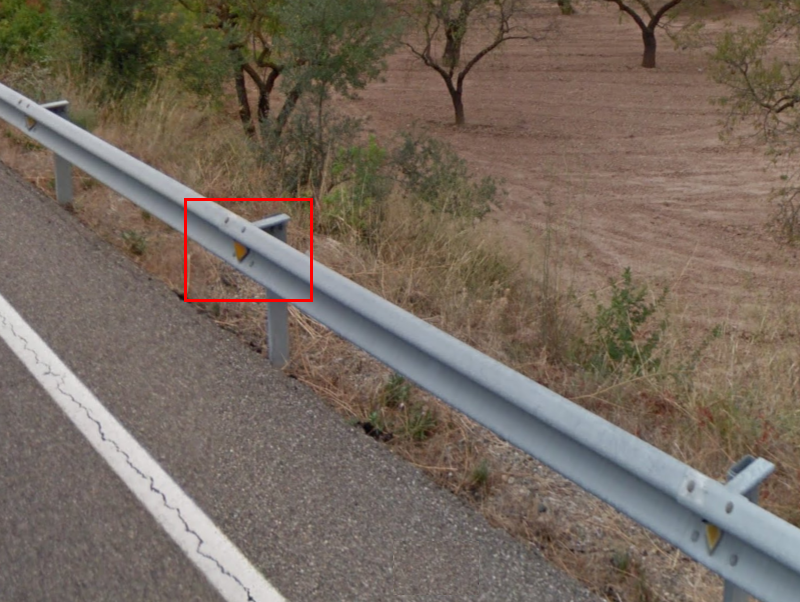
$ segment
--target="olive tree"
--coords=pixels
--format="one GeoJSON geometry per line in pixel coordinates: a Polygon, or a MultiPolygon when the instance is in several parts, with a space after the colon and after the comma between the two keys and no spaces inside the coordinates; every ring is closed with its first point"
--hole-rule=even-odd
{"type": "Polygon", "coordinates": [[[644,46],[642,67],[651,68],[656,67],[656,51],[657,47],[656,30],[663,22],[668,13],[675,10],[684,0],[670,0],[664,3],[651,0],[603,0],[615,4],[619,9],[630,17],[640,29],[644,46]]]}
{"type": "Polygon", "coordinates": [[[200,17],[202,27],[213,30],[219,35],[218,42],[230,66],[239,110],[239,117],[247,134],[253,136],[256,131],[256,122],[265,123],[270,117],[270,101],[276,82],[285,66],[273,54],[273,34],[278,31],[279,25],[274,15],[275,2],[264,0],[252,2],[240,0],[177,0],[182,7],[200,17]],[[256,117],[254,120],[247,84],[248,77],[256,89],[256,117]]]}
{"type": "Polygon", "coordinates": [[[221,50],[228,54],[232,70],[241,121],[247,133],[254,136],[257,124],[270,124],[274,132],[280,134],[302,95],[314,89],[325,96],[330,89],[346,95],[363,87],[378,75],[384,66],[383,60],[393,47],[394,31],[388,10],[383,0],[306,0],[299,2],[284,0],[178,0],[184,8],[202,16],[204,26],[222,33],[224,42],[221,50]],[[285,80],[285,101],[277,117],[272,116],[271,102],[279,79],[285,80]],[[255,120],[249,97],[247,80],[253,84],[257,94],[255,120]]]}
{"type": "Polygon", "coordinates": [[[286,96],[276,133],[280,136],[289,115],[301,101],[304,105],[291,126],[295,158],[300,157],[301,171],[298,184],[311,185],[314,200],[318,202],[327,190],[326,177],[331,156],[360,128],[360,121],[337,115],[329,109],[329,100],[334,93],[351,99],[371,81],[379,77],[386,66],[384,59],[396,45],[398,31],[392,14],[382,0],[305,0],[285,4],[276,12],[281,28],[280,35],[274,37],[275,52],[284,62],[285,67],[282,72],[283,86],[286,96]]]}
{"type": "Polygon", "coordinates": [[[398,9],[405,17],[410,26],[405,45],[422,63],[440,75],[450,96],[455,114],[455,125],[462,125],[466,122],[463,96],[465,78],[482,59],[505,43],[512,40],[541,40],[552,27],[552,23],[537,31],[532,31],[526,22],[533,14],[533,7],[541,4],[532,0],[411,0],[398,3],[398,9]],[[474,48],[474,52],[464,52],[468,46],[474,48]],[[467,45],[471,38],[475,42],[467,45]]]}
{"type": "Polygon", "coordinates": [[[284,3],[275,13],[280,24],[280,35],[273,37],[276,53],[282,62],[287,98],[284,108],[305,93],[313,94],[318,102],[325,102],[333,91],[346,97],[353,97],[371,81],[377,78],[386,67],[385,58],[395,47],[397,31],[388,8],[382,0],[305,0],[301,2],[284,3]]]}

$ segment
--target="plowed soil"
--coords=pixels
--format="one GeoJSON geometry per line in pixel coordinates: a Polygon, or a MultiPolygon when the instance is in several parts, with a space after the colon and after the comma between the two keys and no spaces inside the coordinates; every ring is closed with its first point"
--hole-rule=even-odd
{"type": "Polygon", "coordinates": [[[385,82],[370,85],[351,109],[370,118],[369,125],[381,135],[415,124],[453,144],[478,172],[504,178],[509,199],[495,215],[512,236],[541,232],[546,220],[546,205],[570,234],[571,269],[580,286],[598,286],[630,265],[635,275],[667,284],[692,308],[693,319],[710,323],[724,319],[740,324],[767,299],[796,300],[800,282],[796,252],[781,247],[765,226],[771,212],[766,197],[778,180],[760,148],[732,145],[719,140],[721,111],[709,101],[725,92],[707,76],[707,59],[704,51],[679,51],[665,35],[660,34],[656,69],[640,68],[642,45],[637,26],[610,6],[597,2],[582,4],[574,17],[558,17],[559,30],[544,41],[512,41],[477,65],[465,82],[466,127],[455,128],[450,100],[441,77],[404,51],[392,57],[385,82]]]}

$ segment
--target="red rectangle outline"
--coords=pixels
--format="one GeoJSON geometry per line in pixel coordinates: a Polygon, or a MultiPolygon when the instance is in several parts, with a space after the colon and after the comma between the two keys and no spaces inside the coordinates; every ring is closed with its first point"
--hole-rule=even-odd
{"type": "Polygon", "coordinates": [[[184,302],[313,302],[313,198],[184,198],[184,302]],[[305,201],[309,201],[310,229],[309,260],[310,268],[310,297],[306,299],[188,299],[188,281],[187,277],[188,263],[188,236],[187,232],[188,226],[188,201],[305,201]]]}

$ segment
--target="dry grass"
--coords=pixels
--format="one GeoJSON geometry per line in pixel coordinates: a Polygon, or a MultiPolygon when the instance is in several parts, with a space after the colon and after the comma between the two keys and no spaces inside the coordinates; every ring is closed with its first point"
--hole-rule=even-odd
{"type": "MultiPolygon", "coordinates": [[[[575,366],[573,350],[589,330],[577,304],[591,309],[588,297],[567,289],[568,253],[555,215],[540,239],[515,241],[513,252],[490,220],[475,227],[438,215],[422,214],[399,196],[389,204],[372,249],[358,244],[346,230],[337,238],[318,236],[314,255],[320,262],[712,476],[722,478],[729,465],[746,453],[764,457],[779,465],[763,490],[764,506],[795,524],[800,524],[797,501],[800,478],[800,312],[791,300],[767,299],[752,312],[753,329],[722,323],[722,337],[702,350],[694,367],[685,363],[703,339],[702,319],[673,294],[669,302],[670,326],[662,346],[670,352],[656,373],[637,376],[625,373],[598,375],[575,366]]],[[[415,388],[406,389],[385,367],[292,308],[292,361],[287,370],[312,387],[346,417],[387,442],[394,451],[425,471],[438,483],[478,505],[493,523],[536,544],[551,560],[611,600],[719,600],[720,581],[664,543],[453,410],[415,388]]],[[[95,107],[79,89],[62,80],[60,89],[81,121],[95,124],[94,133],[210,197],[268,197],[276,194],[270,172],[244,140],[235,119],[163,85],[137,108],[95,107]]],[[[89,178],[77,176],[76,216],[178,292],[183,287],[182,237],[89,178]]],[[[264,296],[261,289],[195,246],[191,248],[191,290],[211,298],[264,296]]],[[[53,194],[50,156],[4,127],[0,147],[0,158],[46,193],[53,194]]],[[[264,309],[260,304],[231,303],[197,306],[221,326],[236,332],[262,354],[264,309]]],[[[293,214],[291,243],[304,250],[308,225],[304,213],[291,205],[282,209],[293,214]]],[[[264,217],[262,204],[240,203],[230,208],[250,219],[264,217]]]]}

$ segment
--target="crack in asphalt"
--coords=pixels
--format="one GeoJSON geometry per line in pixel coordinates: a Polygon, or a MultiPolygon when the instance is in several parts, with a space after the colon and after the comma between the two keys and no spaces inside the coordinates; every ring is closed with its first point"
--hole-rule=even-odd
{"type": "Polygon", "coordinates": [[[149,483],[150,490],[162,499],[164,507],[176,513],[184,527],[185,531],[195,537],[198,542],[196,549],[196,553],[214,563],[222,574],[233,580],[247,594],[247,602],[257,602],[253,597],[249,588],[242,583],[239,578],[228,571],[217,559],[201,550],[205,542],[198,533],[191,528],[178,507],[170,505],[165,494],[156,486],[153,477],[147,475],[132,462],[128,453],[119,446],[114,440],[107,437],[101,422],[94,417],[89,409],[79,401],[70,393],[61,388],[65,380],[65,375],[53,372],[50,365],[40,359],[35,350],[28,347],[28,341],[16,332],[13,324],[9,324],[4,316],[0,313],[0,318],[5,326],[9,328],[13,336],[23,342],[25,350],[32,354],[37,364],[44,367],[47,371],[43,375],[55,377],[58,381],[57,389],[83,411],[87,418],[95,424],[102,441],[112,445],[118,454],[122,455],[130,468],[149,483]]]}

